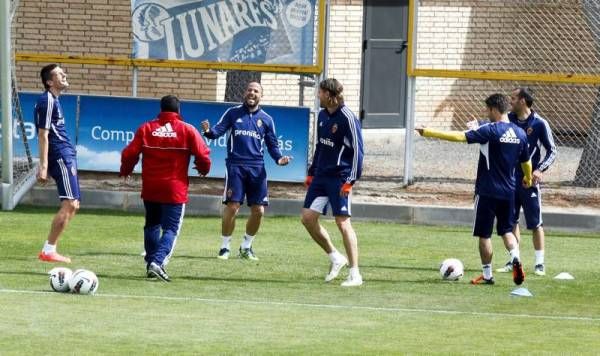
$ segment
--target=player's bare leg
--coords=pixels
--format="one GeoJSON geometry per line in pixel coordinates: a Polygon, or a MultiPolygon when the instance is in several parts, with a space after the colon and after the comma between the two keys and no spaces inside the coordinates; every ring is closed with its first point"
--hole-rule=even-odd
{"type": "Polygon", "coordinates": [[[301,220],[303,224],[313,240],[327,253],[331,262],[330,270],[324,281],[328,282],[336,278],[342,268],[349,262],[344,256],[340,254],[332,243],[329,235],[327,231],[319,222],[320,213],[303,207],[302,211],[301,220]]]}
{"type": "Polygon", "coordinates": [[[513,234],[517,241],[517,243],[520,243],[521,238],[520,235],[520,228],[518,223],[516,223],[513,229],[513,234]]]}
{"type": "Polygon", "coordinates": [[[350,268],[358,268],[358,252],[357,239],[356,234],[351,224],[350,217],[346,216],[336,216],[335,219],[338,228],[342,235],[345,248],[348,258],[350,268]]]}
{"type": "Polygon", "coordinates": [[[56,246],[60,236],[64,232],[70,221],[74,216],[79,208],[80,205],[78,200],[61,200],[61,206],[54,218],[52,222],[50,231],[48,235],[46,243],[45,243],[42,251],[38,256],[40,260],[50,262],[62,262],[69,263],[71,262],[70,258],[61,255],[56,252],[56,246]]]}
{"type": "Polygon", "coordinates": [[[483,274],[478,277],[471,280],[471,284],[488,284],[492,285],[495,283],[493,278],[491,265],[493,256],[493,251],[492,247],[491,238],[479,237],[479,241],[478,244],[483,274]]]}
{"type": "Polygon", "coordinates": [[[223,211],[222,222],[222,236],[231,236],[235,228],[235,220],[240,207],[240,203],[236,202],[228,202],[225,206],[223,211]]]}
{"type": "Polygon", "coordinates": [[[246,234],[252,236],[256,235],[259,229],[264,212],[264,205],[252,205],[250,208],[250,215],[247,221],[246,226],[246,234]]]}
{"type": "Polygon", "coordinates": [[[240,207],[240,203],[236,202],[228,202],[225,206],[223,210],[222,217],[222,244],[217,257],[220,259],[225,260],[229,258],[230,252],[230,245],[231,237],[235,228],[235,223],[236,217],[240,207]]]}
{"type": "Polygon", "coordinates": [[[545,242],[545,235],[544,230],[542,226],[538,226],[537,228],[533,229],[533,244],[535,251],[535,262],[534,273],[539,276],[544,276],[545,274],[544,256],[545,242]]]}
{"type": "Polygon", "coordinates": [[[352,226],[351,221],[349,216],[336,216],[335,219],[338,228],[342,235],[345,248],[349,262],[349,276],[347,280],[341,284],[343,286],[357,286],[362,285],[363,281],[358,268],[358,253],[357,236],[352,226]]]}
{"type": "MultiPolygon", "coordinates": [[[[503,267],[497,269],[496,272],[505,273],[511,272],[513,271],[512,264],[512,258],[510,258],[503,267]]],[[[515,223],[514,227],[513,228],[513,236],[515,237],[517,245],[520,244],[521,237],[520,234],[520,228],[518,223],[515,223]]],[[[508,246],[506,250],[509,250],[508,246]]]]}
{"type": "Polygon", "coordinates": [[[519,246],[518,241],[515,236],[512,232],[508,232],[502,236],[504,244],[510,255],[512,263],[513,280],[516,285],[522,284],[525,278],[525,276],[520,259],[519,246]]]}
{"type": "Polygon", "coordinates": [[[250,215],[247,221],[246,226],[246,232],[240,247],[240,257],[247,259],[254,260],[258,260],[254,253],[252,249],[252,243],[255,236],[259,229],[264,212],[264,205],[252,205],[250,208],[250,215]]]}
{"type": "Polygon", "coordinates": [[[304,208],[302,211],[301,219],[302,223],[305,227],[314,241],[328,254],[329,254],[337,250],[332,243],[328,233],[326,229],[319,223],[319,218],[321,214],[312,210],[304,208]]]}

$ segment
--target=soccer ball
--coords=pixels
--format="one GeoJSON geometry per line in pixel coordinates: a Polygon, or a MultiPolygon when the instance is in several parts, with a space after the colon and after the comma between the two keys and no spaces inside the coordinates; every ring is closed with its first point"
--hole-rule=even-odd
{"type": "Polygon", "coordinates": [[[57,292],[65,292],[69,291],[69,281],[73,274],[72,270],[68,268],[64,267],[56,267],[49,271],[49,277],[50,285],[53,290],[57,292]]]}
{"type": "Polygon", "coordinates": [[[460,279],[463,275],[464,269],[462,262],[459,260],[454,258],[450,258],[443,261],[441,265],[439,270],[441,276],[443,280],[455,281],[460,279]]]}
{"type": "Polygon", "coordinates": [[[99,282],[97,276],[91,271],[83,269],[80,269],[75,271],[75,272],[69,281],[69,286],[71,293],[80,294],[95,294],[99,286],[99,282]]]}

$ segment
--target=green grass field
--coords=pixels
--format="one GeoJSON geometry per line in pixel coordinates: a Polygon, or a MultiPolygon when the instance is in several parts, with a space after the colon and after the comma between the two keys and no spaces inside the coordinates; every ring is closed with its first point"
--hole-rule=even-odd
{"type": "MultiPolygon", "coordinates": [[[[54,210],[20,207],[15,212],[0,212],[0,354],[163,354],[186,353],[266,354],[465,353],[578,353],[596,354],[600,348],[600,279],[598,273],[600,235],[549,232],[547,239],[547,277],[537,277],[530,273],[524,285],[534,294],[534,298],[510,297],[514,287],[510,274],[495,274],[495,286],[471,286],[467,281],[481,272],[475,241],[470,235],[470,228],[413,226],[394,224],[356,222],[361,256],[361,271],[366,282],[362,287],[346,289],[339,286],[347,271],[331,284],[322,282],[329,266],[326,256],[308,236],[297,218],[266,217],[254,246],[260,262],[241,261],[237,258],[221,261],[215,258],[220,242],[220,218],[187,216],[172,260],[167,269],[173,281],[169,284],[145,279],[145,265],[141,256],[143,215],[111,211],[81,211],[63,236],[59,250],[73,258],[72,269],[85,268],[95,271],[101,281],[97,296],[81,296],[51,292],[46,273],[55,265],[39,262],[36,257],[45,238],[54,210]],[[447,257],[461,258],[466,268],[466,277],[458,282],[445,282],[439,279],[438,264],[447,257]],[[574,281],[556,281],[552,277],[563,270],[576,277],[574,281]]],[[[521,249],[527,273],[531,271],[533,253],[529,234],[521,249]]],[[[495,237],[496,255],[494,269],[507,259],[500,239],[495,237]]],[[[341,239],[332,221],[324,221],[338,247],[342,248],[341,239]]],[[[242,219],[232,245],[237,248],[244,223],[242,219]]]]}

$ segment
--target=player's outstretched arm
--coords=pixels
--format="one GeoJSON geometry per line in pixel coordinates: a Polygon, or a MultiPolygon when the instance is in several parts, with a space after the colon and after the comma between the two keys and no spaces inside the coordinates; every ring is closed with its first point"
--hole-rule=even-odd
{"type": "Polygon", "coordinates": [[[202,134],[206,137],[210,139],[216,139],[222,135],[231,128],[232,124],[230,112],[231,112],[232,108],[227,109],[216,124],[211,128],[208,120],[203,120],[201,123],[202,134]]]}
{"type": "Polygon", "coordinates": [[[422,127],[418,127],[414,129],[422,136],[425,137],[429,137],[436,138],[448,141],[457,142],[467,142],[467,139],[465,133],[461,131],[446,131],[438,130],[422,127]]]}

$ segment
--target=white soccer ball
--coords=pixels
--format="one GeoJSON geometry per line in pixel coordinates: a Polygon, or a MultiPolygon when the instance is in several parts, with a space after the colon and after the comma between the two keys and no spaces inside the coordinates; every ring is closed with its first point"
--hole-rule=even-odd
{"type": "Polygon", "coordinates": [[[92,271],[81,269],[75,271],[75,272],[69,281],[69,286],[71,293],[80,294],[95,294],[99,286],[99,282],[97,277],[92,271]]]}
{"type": "Polygon", "coordinates": [[[53,290],[57,292],[65,292],[69,291],[69,281],[73,274],[72,270],[68,268],[64,267],[56,267],[49,271],[49,277],[50,285],[53,290]]]}
{"type": "Polygon", "coordinates": [[[464,267],[461,261],[457,259],[453,258],[445,259],[440,266],[440,274],[443,280],[455,281],[460,279],[464,273],[464,267]]]}

